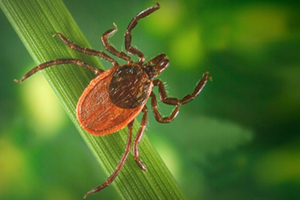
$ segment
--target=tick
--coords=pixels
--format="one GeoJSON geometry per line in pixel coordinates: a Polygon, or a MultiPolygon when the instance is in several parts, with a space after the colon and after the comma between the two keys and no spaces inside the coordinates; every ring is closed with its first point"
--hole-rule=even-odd
{"type": "Polygon", "coordinates": [[[132,138],[132,132],[134,120],[141,111],[143,113],[140,126],[133,143],[133,156],[137,164],[142,170],[147,171],[145,166],[139,157],[138,146],[140,142],[147,124],[147,118],[148,110],[145,104],[151,96],[151,107],[156,120],[161,123],[169,123],[174,120],[178,113],[180,106],[189,102],[195,98],[201,91],[207,82],[208,77],[211,81],[211,76],[207,71],[197,84],[193,92],[180,99],[168,97],[165,88],[164,83],[159,79],[155,79],[169,64],[169,60],[165,53],[160,54],[145,63],[145,57],[143,53],[135,47],[131,46],[131,32],[142,18],[146,17],[160,8],[159,4],[155,2],[156,6],[150,7],[137,14],[130,22],[125,33],[125,48],[128,54],[137,55],[139,59],[136,63],[125,53],[117,50],[108,43],[108,37],[113,35],[117,31],[117,27],[114,23],[115,28],[109,30],[104,33],[101,38],[106,51],[128,62],[123,65],[119,65],[117,61],[104,52],[82,47],[73,43],[61,33],[56,33],[52,36],[58,35],[62,41],[72,49],[86,54],[99,57],[112,63],[113,67],[105,71],[97,68],[77,59],[58,59],[49,61],[41,64],[35,67],[22,77],[21,80],[15,80],[15,82],[22,82],[38,71],[55,65],[72,64],[89,69],[97,75],[90,83],[84,91],[79,99],[76,110],[77,118],[80,124],[84,130],[91,134],[99,136],[108,135],[128,126],[128,137],[124,153],[115,170],[107,180],[99,186],[87,192],[84,197],[91,193],[95,193],[105,188],[111,184],[122,168],[126,160],[131,148],[132,138]],[[160,101],[166,104],[176,106],[168,117],[163,117],[158,110],[157,98],[152,89],[156,86],[158,87],[159,97],[160,101]]]}

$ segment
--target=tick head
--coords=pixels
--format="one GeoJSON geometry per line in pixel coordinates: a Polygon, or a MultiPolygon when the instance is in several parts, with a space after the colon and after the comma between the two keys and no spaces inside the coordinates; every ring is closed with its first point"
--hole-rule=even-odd
{"type": "Polygon", "coordinates": [[[146,72],[150,80],[152,80],[158,76],[164,69],[168,67],[169,63],[169,61],[168,57],[164,54],[160,54],[149,61],[143,66],[144,71],[146,72]]]}

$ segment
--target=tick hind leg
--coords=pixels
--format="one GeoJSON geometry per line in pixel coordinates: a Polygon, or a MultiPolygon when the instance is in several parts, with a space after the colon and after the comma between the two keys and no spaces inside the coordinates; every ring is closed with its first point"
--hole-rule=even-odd
{"type": "Polygon", "coordinates": [[[97,75],[98,75],[104,71],[100,69],[99,69],[88,64],[84,62],[77,59],[55,59],[57,60],[52,60],[41,64],[35,67],[27,73],[19,80],[14,80],[15,82],[20,83],[24,81],[38,71],[45,69],[51,66],[57,65],[68,64],[74,64],[88,69],[95,73],[97,75]]]}
{"type": "Polygon", "coordinates": [[[83,53],[88,55],[97,56],[112,63],[113,66],[117,66],[119,65],[116,60],[115,60],[105,53],[101,51],[93,50],[95,49],[84,48],[74,43],[73,43],[62,34],[60,33],[55,33],[54,32],[53,37],[57,35],[59,36],[62,41],[72,49],[83,53]]]}
{"type": "Polygon", "coordinates": [[[133,121],[128,124],[128,137],[125,149],[125,151],[122,157],[115,170],[106,181],[101,185],[87,192],[84,197],[85,199],[89,194],[93,193],[96,193],[105,188],[109,186],[114,180],[122,168],[125,163],[126,160],[130,151],[131,145],[132,136],[133,122],[135,121],[133,121]]]}
{"type": "Polygon", "coordinates": [[[163,103],[170,105],[174,105],[176,106],[169,117],[162,117],[160,113],[157,108],[158,107],[156,97],[154,93],[152,91],[151,96],[151,106],[155,117],[158,122],[164,123],[168,123],[174,120],[178,113],[179,113],[179,106],[187,103],[195,98],[201,92],[207,81],[207,78],[212,79],[211,75],[207,72],[206,72],[196,86],[193,92],[192,93],[187,95],[180,100],[181,99],[176,98],[172,98],[168,97],[164,86],[163,82],[158,79],[153,81],[154,85],[159,87],[159,91],[160,99],[163,103]]]}
{"type": "Polygon", "coordinates": [[[146,106],[144,106],[142,110],[143,114],[144,112],[142,119],[140,127],[134,140],[133,153],[134,158],[136,162],[141,169],[145,171],[147,171],[147,170],[143,163],[140,159],[139,157],[138,146],[141,140],[145,129],[147,124],[147,118],[148,110],[146,106]]]}
{"type": "Polygon", "coordinates": [[[158,6],[154,7],[151,7],[144,10],[135,16],[129,24],[125,33],[125,48],[128,53],[138,55],[139,59],[139,63],[143,63],[145,59],[144,54],[139,50],[131,45],[131,38],[132,40],[131,32],[135,27],[138,23],[139,19],[141,19],[148,16],[149,15],[160,8],[160,5],[156,2],[154,3],[158,6]]]}
{"type": "Polygon", "coordinates": [[[119,57],[120,58],[129,62],[132,62],[131,58],[123,52],[122,51],[118,51],[111,45],[109,45],[108,41],[108,37],[113,35],[117,30],[117,27],[115,23],[114,24],[115,28],[113,29],[111,29],[107,31],[102,35],[101,39],[103,44],[107,51],[114,55],[119,57]]]}

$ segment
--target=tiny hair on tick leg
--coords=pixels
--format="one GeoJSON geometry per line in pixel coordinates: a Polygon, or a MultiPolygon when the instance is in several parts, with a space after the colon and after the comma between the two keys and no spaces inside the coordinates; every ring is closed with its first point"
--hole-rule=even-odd
{"type": "Polygon", "coordinates": [[[97,56],[111,63],[113,67],[105,71],[95,67],[78,59],[68,58],[51,60],[34,67],[19,80],[14,81],[20,84],[38,71],[45,69],[52,66],[58,66],[66,64],[73,64],[90,70],[97,75],[90,83],[83,92],[78,101],[76,109],[77,120],[83,129],[90,134],[98,136],[108,135],[128,126],[128,137],[123,156],[109,178],[102,184],[87,192],[84,197],[85,198],[92,193],[96,193],[110,185],[121,170],[129,154],[131,148],[133,148],[133,157],[137,164],[142,170],[147,171],[146,167],[139,156],[139,151],[138,147],[147,125],[148,111],[146,104],[147,100],[151,97],[151,108],[156,120],[161,123],[170,123],[175,119],[179,112],[180,107],[194,99],[203,89],[208,79],[213,80],[209,72],[205,72],[192,92],[181,99],[168,97],[164,84],[160,79],[156,79],[159,74],[169,66],[169,60],[166,54],[162,53],[145,63],[145,57],[142,51],[131,45],[131,41],[132,37],[131,32],[138,23],[139,20],[148,16],[159,9],[160,5],[156,2],[156,6],[149,7],[136,15],[129,24],[125,32],[125,49],[127,53],[119,51],[109,44],[108,39],[111,36],[117,31],[117,25],[113,22],[114,28],[107,31],[102,35],[101,40],[106,50],[113,55],[127,62],[125,65],[119,65],[117,61],[104,52],[82,47],[72,42],[65,36],[61,33],[54,33],[53,36],[58,36],[67,46],[76,51],[93,56],[97,56]],[[173,110],[169,116],[162,116],[158,109],[158,104],[156,96],[153,91],[154,86],[158,88],[159,100],[163,103],[174,106],[173,110]],[[142,118],[139,129],[132,144],[132,137],[133,123],[135,119],[142,111],[142,118]],[[138,62],[134,62],[128,54],[139,56],[138,62]]]}

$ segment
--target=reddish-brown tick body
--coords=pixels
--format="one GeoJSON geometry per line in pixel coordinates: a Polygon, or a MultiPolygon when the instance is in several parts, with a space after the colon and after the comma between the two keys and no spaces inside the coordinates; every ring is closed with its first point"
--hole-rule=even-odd
{"type": "Polygon", "coordinates": [[[103,44],[107,51],[123,60],[127,61],[127,64],[120,66],[115,59],[112,58],[104,52],[82,47],[70,42],[62,33],[55,33],[54,36],[58,35],[62,41],[72,49],[86,54],[99,57],[112,63],[113,67],[105,71],[92,66],[80,60],[71,58],[52,60],[41,64],[35,67],[22,77],[21,80],[15,82],[22,82],[38,71],[54,65],[71,64],[86,68],[94,72],[97,76],[87,87],[79,99],[76,110],[77,117],[80,124],[88,133],[95,135],[106,135],[128,126],[128,137],[124,153],[120,161],[112,175],[101,185],[89,191],[85,196],[91,193],[95,193],[109,186],[117,176],[124,164],[130,151],[132,139],[133,122],[137,115],[142,112],[143,114],[140,127],[133,142],[133,157],[140,168],[145,171],[148,171],[139,157],[138,147],[147,124],[147,118],[148,110],[145,104],[148,99],[151,98],[151,107],[156,120],[161,123],[169,123],[174,120],[178,113],[180,106],[187,103],[192,100],[201,92],[207,81],[207,77],[211,79],[210,73],[206,72],[196,86],[193,92],[180,99],[168,97],[163,82],[156,78],[169,64],[169,59],[165,54],[161,54],[144,63],[145,59],[144,54],[139,50],[131,45],[131,32],[137,24],[139,20],[149,15],[160,8],[157,2],[156,6],[145,9],[132,19],[125,33],[125,48],[127,53],[139,56],[139,61],[135,62],[126,54],[122,51],[116,50],[113,46],[109,45],[107,38],[118,30],[114,23],[115,28],[107,31],[101,37],[103,44]],[[162,117],[159,111],[156,96],[152,90],[154,86],[158,86],[159,98],[162,103],[175,106],[170,116],[162,117]]]}
{"type": "Polygon", "coordinates": [[[77,106],[77,117],[82,127],[89,133],[95,135],[107,135],[125,127],[140,113],[151,93],[153,85],[152,81],[149,79],[147,75],[140,66],[132,64],[128,64],[118,67],[114,67],[98,75],[88,86],[84,91],[79,100],[77,106]]]}

